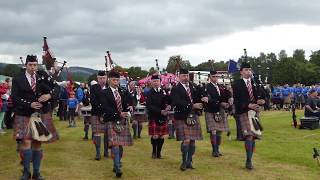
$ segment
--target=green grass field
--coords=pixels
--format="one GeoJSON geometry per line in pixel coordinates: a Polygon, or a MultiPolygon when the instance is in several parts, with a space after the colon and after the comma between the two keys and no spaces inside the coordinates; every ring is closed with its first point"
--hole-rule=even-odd
{"type": "MultiPolygon", "coordinates": [[[[125,151],[123,160],[123,169],[124,174],[122,179],[300,179],[320,179],[320,167],[312,157],[312,148],[316,147],[320,148],[320,130],[302,130],[294,129],[291,125],[291,113],[284,111],[262,112],[262,119],[265,130],[262,141],[257,142],[257,150],[253,157],[255,168],[252,172],[244,169],[245,152],[243,142],[228,140],[225,133],[223,137],[224,141],[222,145],[221,149],[224,154],[221,158],[215,158],[211,157],[211,147],[208,134],[203,130],[204,140],[198,141],[194,161],[195,170],[188,170],[182,173],[179,169],[181,158],[180,147],[180,143],[174,140],[166,140],[164,146],[163,155],[164,159],[158,160],[151,159],[151,149],[150,140],[147,134],[147,125],[144,126],[142,139],[136,140],[134,146],[130,147],[125,147],[125,151]]],[[[83,123],[78,121],[78,128],[66,128],[68,123],[64,122],[55,121],[56,126],[60,134],[60,140],[52,144],[45,144],[43,147],[45,155],[42,165],[42,175],[47,179],[61,180],[104,179],[115,179],[112,170],[112,159],[103,159],[99,161],[94,160],[95,149],[91,141],[83,141],[83,123]]],[[[7,131],[7,134],[0,136],[0,180],[5,180],[18,179],[21,174],[21,168],[18,155],[15,151],[15,142],[12,138],[12,131],[7,131]]],[[[229,120],[232,130],[232,137],[235,138],[235,123],[233,118],[229,120]]],[[[202,129],[205,130],[204,120],[202,116],[202,129]]],[[[302,111],[298,111],[299,117],[302,115],[302,111]]]]}

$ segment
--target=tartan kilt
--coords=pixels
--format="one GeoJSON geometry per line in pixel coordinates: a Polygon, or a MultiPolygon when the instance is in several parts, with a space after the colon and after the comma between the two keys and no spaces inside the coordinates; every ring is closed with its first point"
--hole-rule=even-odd
{"type": "Polygon", "coordinates": [[[163,136],[169,134],[168,126],[168,122],[165,122],[165,123],[161,125],[157,125],[155,120],[150,120],[148,126],[148,130],[149,136],[155,136],[155,135],[159,136],[163,136]]]}
{"type": "Polygon", "coordinates": [[[193,126],[188,126],[185,122],[187,121],[185,120],[175,119],[175,124],[176,134],[176,139],[177,141],[192,140],[201,140],[203,139],[201,127],[200,121],[198,116],[196,116],[197,123],[193,126]]]}
{"type": "Polygon", "coordinates": [[[229,127],[227,117],[227,115],[222,118],[224,119],[220,120],[222,121],[216,122],[214,119],[213,113],[205,112],[205,117],[207,132],[210,133],[213,131],[218,131],[225,132],[229,131],[229,127]]]}
{"type": "Polygon", "coordinates": [[[144,122],[147,122],[147,118],[146,114],[135,114],[132,116],[132,120],[135,121],[136,121],[140,124],[144,122]]]}
{"type": "Polygon", "coordinates": [[[124,126],[124,130],[118,133],[114,130],[115,122],[106,122],[106,126],[107,130],[108,140],[109,146],[129,146],[133,145],[133,139],[132,139],[128,124],[130,124],[127,122],[124,126]]]}
{"type": "Polygon", "coordinates": [[[247,111],[246,113],[239,114],[239,122],[240,120],[241,129],[243,132],[244,136],[252,136],[256,139],[261,139],[261,136],[259,136],[252,131],[251,128],[248,116],[248,115],[247,111]]]}
{"type": "Polygon", "coordinates": [[[15,115],[14,120],[13,129],[14,127],[13,134],[13,138],[15,139],[28,140],[32,140],[32,136],[31,129],[29,125],[30,119],[30,117],[25,116],[15,115]]]}
{"type": "Polygon", "coordinates": [[[92,131],[92,133],[101,133],[99,134],[103,133],[103,135],[106,131],[106,125],[105,123],[101,121],[99,116],[95,116],[93,114],[90,118],[91,125],[92,131]]]}
{"type": "Polygon", "coordinates": [[[41,114],[40,117],[42,121],[45,125],[50,133],[52,134],[52,138],[48,141],[44,143],[50,143],[55,141],[59,139],[59,135],[53,123],[52,112],[49,112],[45,114],[41,114]]]}
{"type": "MultiPolygon", "coordinates": [[[[13,133],[14,139],[31,140],[32,140],[32,134],[30,126],[30,117],[24,116],[15,115],[14,122],[14,135],[13,133]]],[[[50,143],[55,141],[59,139],[59,137],[58,133],[55,128],[53,123],[53,119],[51,115],[51,112],[45,114],[41,114],[41,117],[40,117],[42,121],[45,125],[50,133],[52,134],[52,138],[46,143],[50,143]]]]}

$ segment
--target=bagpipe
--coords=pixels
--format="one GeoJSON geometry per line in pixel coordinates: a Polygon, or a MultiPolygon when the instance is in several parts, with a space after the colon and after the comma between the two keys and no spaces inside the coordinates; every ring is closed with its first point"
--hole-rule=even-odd
{"type": "MultiPolygon", "coordinates": [[[[259,136],[261,136],[262,135],[263,127],[261,123],[258,110],[249,110],[248,113],[248,117],[250,125],[250,128],[253,133],[259,136]]],[[[253,73],[252,72],[252,77],[251,79],[253,83],[253,87],[251,88],[255,88],[257,98],[256,100],[264,99],[265,95],[265,91],[263,83],[261,79],[260,71],[258,70],[258,75],[253,73]]],[[[247,52],[245,48],[244,50],[244,55],[246,61],[247,59],[247,52]]],[[[261,66],[259,64],[258,69],[260,69],[261,66]]]]}

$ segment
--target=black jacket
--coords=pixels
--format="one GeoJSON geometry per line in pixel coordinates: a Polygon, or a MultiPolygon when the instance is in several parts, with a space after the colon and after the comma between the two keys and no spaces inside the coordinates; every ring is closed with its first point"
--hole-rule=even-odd
{"type": "MultiPolygon", "coordinates": [[[[187,119],[188,115],[191,113],[192,109],[192,104],[186,90],[185,89],[181,83],[178,83],[177,85],[172,88],[171,97],[172,101],[172,105],[175,109],[174,116],[175,119],[179,119],[184,120],[182,119],[187,119]]],[[[197,103],[201,102],[201,98],[192,83],[189,83],[190,90],[193,101],[193,103],[197,103]]]]}
{"type": "Polygon", "coordinates": [[[260,99],[264,99],[265,94],[261,91],[259,91],[257,86],[251,78],[251,81],[252,89],[255,100],[254,102],[251,102],[248,90],[244,80],[243,79],[239,79],[239,80],[234,81],[233,85],[232,85],[234,101],[236,112],[236,114],[241,114],[249,111],[248,105],[251,103],[256,103],[256,100],[260,99]]]}
{"type": "Polygon", "coordinates": [[[49,101],[42,103],[43,106],[41,110],[41,113],[46,113],[52,110],[52,103],[57,97],[58,99],[58,93],[57,95],[53,81],[53,80],[50,76],[39,73],[37,73],[36,78],[36,92],[33,92],[33,91],[29,83],[25,74],[25,72],[23,72],[12,79],[12,96],[14,107],[14,111],[16,115],[25,116],[32,116],[30,115],[36,111],[30,107],[32,102],[37,102],[39,97],[44,94],[51,94],[51,98],[49,101]]]}
{"type": "Polygon", "coordinates": [[[157,92],[153,89],[151,89],[148,94],[148,97],[146,103],[147,111],[148,109],[149,120],[162,121],[166,120],[166,116],[164,116],[161,114],[161,110],[165,110],[167,104],[168,106],[168,96],[165,95],[163,90],[161,88],[160,92],[157,92]]]}
{"type": "MultiPolygon", "coordinates": [[[[112,121],[116,122],[121,120],[120,113],[117,108],[116,101],[114,97],[113,93],[110,87],[104,89],[100,98],[101,107],[103,115],[103,119],[105,122],[112,121]]],[[[118,91],[121,97],[121,101],[123,110],[123,112],[129,112],[128,105],[131,104],[130,100],[130,96],[128,92],[126,90],[118,88],[118,91]]]]}
{"type": "Polygon", "coordinates": [[[100,116],[102,113],[102,109],[100,101],[102,94],[103,91],[101,86],[99,84],[95,84],[90,87],[90,103],[92,107],[91,111],[91,115],[96,116],[100,116]]]}

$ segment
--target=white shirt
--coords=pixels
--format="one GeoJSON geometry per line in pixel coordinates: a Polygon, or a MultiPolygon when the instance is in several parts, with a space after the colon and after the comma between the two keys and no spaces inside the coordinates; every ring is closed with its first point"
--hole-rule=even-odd
{"type": "Polygon", "coordinates": [[[160,92],[161,88],[159,87],[160,88],[155,88],[153,89],[157,92],[160,92]]]}
{"type": "MultiPolygon", "coordinates": [[[[31,76],[26,70],[25,74],[30,86],[31,87],[32,87],[31,82],[31,76]]],[[[33,78],[34,76],[35,84],[36,82],[36,77],[34,73],[33,78]]]]}

